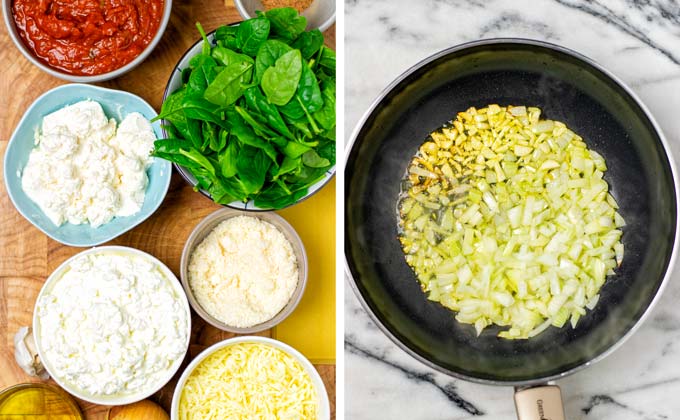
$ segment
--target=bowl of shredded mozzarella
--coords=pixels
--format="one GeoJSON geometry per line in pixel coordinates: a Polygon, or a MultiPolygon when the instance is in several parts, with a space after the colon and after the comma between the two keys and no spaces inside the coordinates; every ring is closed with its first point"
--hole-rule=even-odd
{"type": "Polygon", "coordinates": [[[87,247],[98,245],[119,236],[147,219],[161,204],[169,187],[172,165],[165,160],[149,156],[160,133],[160,124],[148,122],[157,115],[154,109],[140,97],[127,92],[80,84],[69,84],[52,89],[41,96],[30,106],[17,126],[8,144],[4,162],[4,177],[8,193],[16,209],[36,227],[53,239],[69,246],[87,247]]]}
{"type": "Polygon", "coordinates": [[[173,396],[171,411],[171,420],[187,420],[191,419],[218,420],[230,418],[249,419],[289,419],[330,420],[330,408],[326,389],[320,376],[309,360],[296,350],[284,343],[270,338],[255,336],[243,336],[222,341],[206,349],[190,363],[179,380],[173,396]]]}

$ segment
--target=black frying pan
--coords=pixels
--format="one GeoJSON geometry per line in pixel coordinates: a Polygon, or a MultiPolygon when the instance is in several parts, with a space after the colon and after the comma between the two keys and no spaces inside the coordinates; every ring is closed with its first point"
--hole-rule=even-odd
{"type": "MultiPolygon", "coordinates": [[[[480,383],[531,386],[567,375],[611,353],[635,330],[660,294],[672,265],[678,233],[675,171],[663,135],[645,107],[625,85],[593,61],[563,47],[531,40],[497,39],[470,43],[448,49],[419,63],[390,85],[374,104],[356,129],[345,167],[345,255],[355,292],[381,329],[404,350],[427,365],[452,376],[480,383]],[[428,301],[410,267],[406,264],[397,236],[397,202],[400,181],[410,161],[428,134],[471,106],[482,107],[490,104],[539,106],[547,118],[561,121],[584,138],[589,147],[604,155],[609,169],[604,176],[627,224],[622,239],[626,251],[622,264],[603,286],[598,306],[582,318],[575,330],[568,323],[561,330],[553,327],[529,340],[507,340],[496,338],[499,328],[488,328],[477,338],[474,327],[456,322],[454,313],[435,302],[428,301]]],[[[544,409],[535,407],[536,414],[545,417],[544,409]]]]}

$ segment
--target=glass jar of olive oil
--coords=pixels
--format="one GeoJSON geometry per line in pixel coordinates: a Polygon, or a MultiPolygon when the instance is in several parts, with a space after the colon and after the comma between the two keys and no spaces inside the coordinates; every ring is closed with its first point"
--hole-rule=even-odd
{"type": "Polygon", "coordinates": [[[0,420],[23,420],[27,419],[36,420],[84,420],[82,413],[72,398],[65,392],[53,386],[38,383],[15,385],[0,392],[0,420]]]}

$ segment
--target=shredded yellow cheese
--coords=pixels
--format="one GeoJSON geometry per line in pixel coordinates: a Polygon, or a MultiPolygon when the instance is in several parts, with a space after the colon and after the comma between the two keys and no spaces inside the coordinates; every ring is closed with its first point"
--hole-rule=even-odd
{"type": "Polygon", "coordinates": [[[182,391],[179,406],[179,420],[227,420],[231,419],[268,420],[314,420],[318,418],[319,400],[316,390],[309,375],[297,360],[283,351],[270,345],[255,343],[239,343],[220,349],[198,364],[187,380],[182,391]]]}

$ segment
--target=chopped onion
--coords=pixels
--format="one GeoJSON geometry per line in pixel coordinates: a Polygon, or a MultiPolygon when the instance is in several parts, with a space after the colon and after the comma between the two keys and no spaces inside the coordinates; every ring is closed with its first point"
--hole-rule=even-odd
{"type": "Polygon", "coordinates": [[[623,260],[622,228],[625,223],[603,177],[607,167],[603,157],[588,148],[583,139],[560,122],[540,119],[541,109],[529,107],[503,107],[492,105],[483,109],[470,108],[445,128],[432,134],[409,166],[399,207],[401,243],[408,263],[414,270],[428,298],[454,311],[459,322],[473,324],[478,335],[491,324],[507,328],[497,335],[510,339],[526,339],[537,335],[552,326],[561,328],[569,322],[574,329],[583,315],[597,304],[600,288],[623,260]]]}

